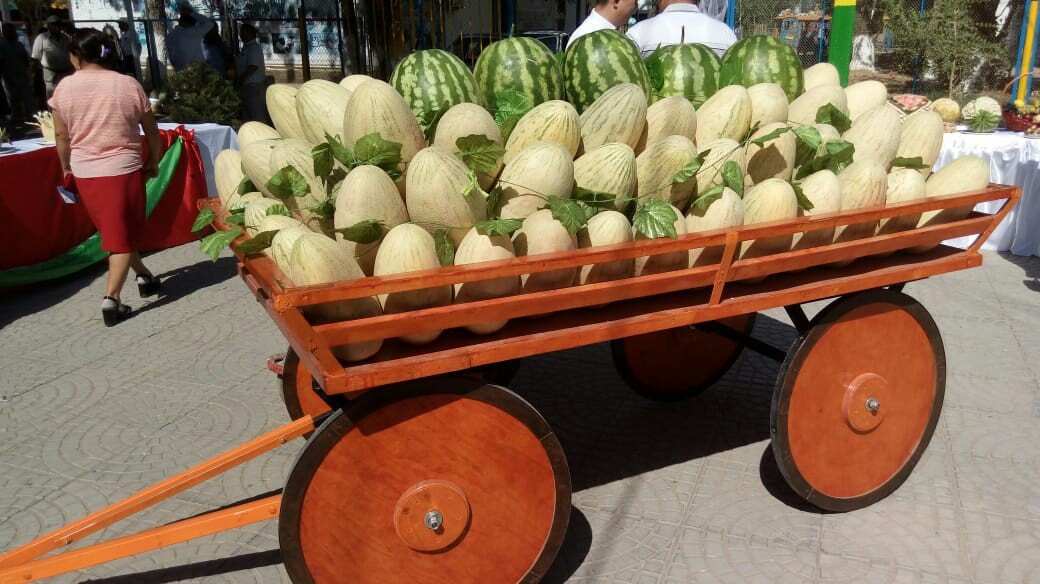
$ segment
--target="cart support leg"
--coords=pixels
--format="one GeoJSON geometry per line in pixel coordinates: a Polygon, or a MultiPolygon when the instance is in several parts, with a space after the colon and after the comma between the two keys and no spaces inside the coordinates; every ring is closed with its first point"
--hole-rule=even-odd
{"type": "Polygon", "coordinates": [[[768,358],[781,362],[786,358],[786,351],[782,350],[752,336],[715,321],[710,321],[694,325],[700,329],[721,336],[742,344],[747,348],[752,350],[768,358]]]}
{"type": "Polygon", "coordinates": [[[315,429],[324,419],[325,415],[314,418],[308,416],[292,422],[182,473],[170,478],[56,531],[0,556],[0,569],[19,566],[53,550],[70,544],[127,517],[256,457],[315,429]]]}
{"type": "Polygon", "coordinates": [[[81,569],[190,540],[278,517],[281,501],[279,494],[152,529],[143,532],[41,559],[19,566],[0,571],[0,584],[26,583],[81,569]]]}
{"type": "Polygon", "coordinates": [[[804,334],[810,327],[810,322],[801,305],[790,305],[784,307],[793,324],[800,334],[804,334]]]}

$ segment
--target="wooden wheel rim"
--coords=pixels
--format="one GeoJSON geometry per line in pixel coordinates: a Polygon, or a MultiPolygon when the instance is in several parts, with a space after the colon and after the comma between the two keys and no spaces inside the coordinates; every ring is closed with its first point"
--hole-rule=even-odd
{"type": "Polygon", "coordinates": [[[538,582],[549,568],[562,543],[570,512],[570,477],[561,446],[544,419],[520,397],[507,390],[464,378],[436,378],[386,387],[366,394],[351,404],[349,411],[336,410],[314,434],[295,462],[284,489],[278,534],[286,570],[295,583],[419,581],[428,582],[485,581],[538,582]],[[409,496],[423,480],[456,485],[473,508],[470,523],[456,542],[427,553],[413,548],[398,534],[394,512],[401,498],[409,496]],[[454,465],[462,452],[468,469],[454,465]],[[481,458],[492,449],[497,454],[493,459],[481,458]]]}
{"type": "Polygon", "coordinates": [[[302,365],[298,356],[291,346],[286,352],[282,370],[281,389],[282,398],[291,419],[296,420],[306,415],[316,416],[328,411],[334,407],[342,407],[347,401],[340,396],[332,396],[328,397],[318,394],[314,389],[314,381],[306,367],[302,365]]]}
{"type": "MultiPolygon", "coordinates": [[[[615,366],[627,384],[643,396],[660,401],[673,401],[687,398],[700,393],[718,381],[734,364],[743,350],[744,344],[692,326],[685,326],[616,340],[611,343],[612,354],[615,366]]],[[[718,320],[719,323],[750,335],[755,323],[756,312],[718,320]]]]}
{"type": "Polygon", "coordinates": [[[928,445],[940,415],[945,385],[945,352],[937,326],[923,306],[903,293],[880,289],[837,299],[816,317],[807,333],[797,340],[781,368],[773,398],[771,431],[774,456],[788,484],[809,502],[826,510],[847,511],[865,507],[891,494],[905,481],[928,445]],[[869,410],[876,405],[876,416],[869,410]]]}

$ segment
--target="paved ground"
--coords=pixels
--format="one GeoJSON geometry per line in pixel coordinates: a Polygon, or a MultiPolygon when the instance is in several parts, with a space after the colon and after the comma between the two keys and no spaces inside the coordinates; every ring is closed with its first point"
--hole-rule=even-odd
{"type": "MultiPolygon", "coordinates": [[[[906,484],[890,498],[864,510],[830,515],[807,508],[787,490],[771,457],[767,419],[777,365],[755,355],[745,355],[717,386],[699,398],[675,405],[652,404],[631,392],[616,375],[605,345],[527,359],[511,387],[532,402],[557,430],[569,458],[575,490],[570,530],[548,581],[666,583],[707,582],[930,582],[980,583],[1040,582],[1040,450],[1040,260],[987,255],[984,268],[912,284],[907,290],[933,312],[946,342],[949,370],[946,407],[931,446],[906,484]]],[[[100,268],[47,287],[0,297],[0,550],[7,550],[288,421],[263,358],[285,348],[284,340],[236,277],[232,258],[208,263],[192,244],[150,256],[148,263],[164,277],[167,296],[143,308],[135,318],[111,330],[101,326],[98,307],[104,284],[100,268]]],[[[60,582],[286,582],[278,555],[276,522],[268,522],[55,579],[60,582]]],[[[279,488],[302,441],[286,446],[102,532],[110,537],[161,524],[279,488]]],[[[761,317],[755,333],[778,344],[791,342],[795,333],[779,313],[761,317]]]]}

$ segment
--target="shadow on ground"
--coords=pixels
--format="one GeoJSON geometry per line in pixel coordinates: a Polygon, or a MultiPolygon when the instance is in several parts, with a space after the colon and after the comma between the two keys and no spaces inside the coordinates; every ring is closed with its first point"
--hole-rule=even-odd
{"type": "MultiPolygon", "coordinates": [[[[58,279],[0,291],[0,328],[26,317],[48,309],[66,300],[88,286],[100,277],[103,278],[107,272],[107,262],[100,262],[79,272],[58,279]]],[[[100,307],[101,297],[98,301],[100,307]]]]}
{"type": "Polygon", "coordinates": [[[237,260],[233,257],[219,257],[216,262],[206,261],[201,261],[191,265],[156,274],[162,280],[162,291],[157,299],[141,306],[136,312],[140,313],[155,309],[177,301],[199,290],[210,287],[236,277],[237,260]]]}
{"type": "Polygon", "coordinates": [[[1040,258],[1031,256],[1018,256],[1006,252],[1002,252],[998,255],[1005,260],[1022,268],[1026,278],[1023,282],[1024,286],[1033,291],[1040,292],[1040,258]]]}

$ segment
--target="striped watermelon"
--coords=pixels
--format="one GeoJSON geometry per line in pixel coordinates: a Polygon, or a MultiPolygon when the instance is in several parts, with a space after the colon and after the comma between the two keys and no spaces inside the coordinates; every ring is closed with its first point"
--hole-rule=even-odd
{"type": "Polygon", "coordinates": [[[804,85],[804,74],[800,59],[793,49],[778,39],[771,36],[760,35],[746,38],[739,41],[730,48],[723,58],[720,74],[720,86],[740,84],[748,87],[760,83],[776,83],[783,88],[789,100],[793,100],[802,93],[804,85]]]}
{"type": "Polygon", "coordinates": [[[566,51],[564,62],[565,83],[568,99],[581,113],[607,90],[621,83],[634,83],[644,90],[648,100],[652,91],[646,66],[635,44],[623,34],[615,30],[600,30],[581,37],[566,51]]]}
{"type": "Polygon", "coordinates": [[[526,37],[512,37],[491,44],[481,52],[474,69],[474,74],[485,103],[492,108],[497,105],[497,96],[506,90],[514,90],[525,95],[534,106],[547,101],[564,99],[564,80],[561,65],[544,44],[532,38],[526,37]]]}
{"type": "Polygon", "coordinates": [[[414,52],[401,61],[394,70],[390,83],[405,99],[417,118],[421,118],[424,112],[438,110],[447,102],[448,107],[467,102],[483,105],[483,100],[474,77],[463,61],[451,53],[437,49],[414,52]]]}
{"type": "Polygon", "coordinates": [[[718,90],[721,60],[713,51],[700,44],[684,44],[660,47],[647,57],[646,63],[654,89],[652,102],[674,95],[684,95],[697,109],[718,90]]]}

